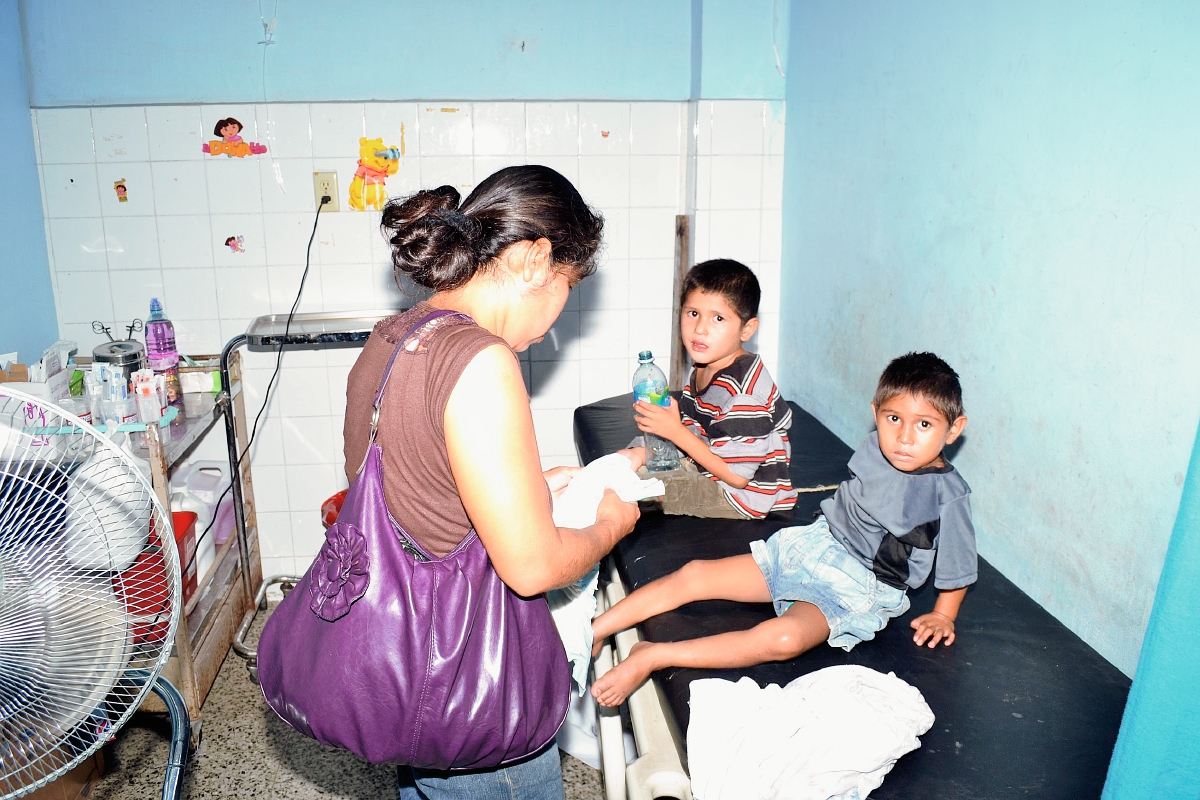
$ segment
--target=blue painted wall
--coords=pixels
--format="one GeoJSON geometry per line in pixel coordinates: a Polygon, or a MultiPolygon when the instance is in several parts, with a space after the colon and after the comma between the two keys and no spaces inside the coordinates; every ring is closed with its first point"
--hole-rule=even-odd
{"type": "Polygon", "coordinates": [[[1196,666],[1200,661],[1200,638],[1194,634],[1200,627],[1200,603],[1196,602],[1200,576],[1200,438],[1196,440],[1179,510],[1138,665],[1104,790],[1104,800],[1149,800],[1196,797],[1200,781],[1200,761],[1195,757],[1200,738],[1200,690],[1196,685],[1196,666]]]}
{"type": "Polygon", "coordinates": [[[1200,268],[1200,91],[1200,6],[1190,2],[968,2],[928,0],[848,3],[823,0],[795,4],[792,10],[787,111],[781,387],[854,445],[871,429],[868,400],[887,360],[908,350],[934,350],[961,371],[970,423],[955,463],[971,485],[981,553],[1124,672],[1133,673],[1180,496],[1200,410],[1200,268]]]}
{"type": "MultiPolygon", "coordinates": [[[[405,0],[384,5],[288,0],[279,4],[274,44],[265,49],[265,94],[271,101],[326,101],[443,98],[461,99],[682,100],[689,98],[692,72],[692,0],[523,0],[434,3],[405,0]]],[[[23,3],[33,106],[263,101],[264,92],[264,37],[257,0],[218,0],[200,5],[172,0],[104,0],[41,0],[23,3]]],[[[702,3],[706,17],[704,79],[717,97],[781,98],[784,87],[771,51],[773,20],[786,14],[786,0],[707,0],[702,3]]],[[[277,6],[273,0],[260,4],[268,18],[277,6]]]]}
{"type": "Polygon", "coordinates": [[[4,158],[0,159],[0,189],[4,197],[4,213],[0,214],[0,240],[4,243],[0,266],[0,354],[17,350],[22,361],[28,363],[40,357],[42,351],[57,339],[57,319],[49,270],[35,150],[28,102],[17,0],[0,0],[0,140],[5,143],[4,158]]]}

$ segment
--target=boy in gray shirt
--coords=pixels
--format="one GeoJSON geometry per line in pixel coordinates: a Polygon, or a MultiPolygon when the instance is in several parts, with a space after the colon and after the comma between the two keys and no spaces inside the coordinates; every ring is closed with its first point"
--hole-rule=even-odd
{"type": "Polygon", "coordinates": [[[694,561],[634,592],[593,621],[595,648],[606,638],[653,616],[700,599],[725,599],[743,602],[773,602],[778,617],[747,630],[673,643],[638,643],[623,662],[596,681],[591,692],[601,705],[618,705],[654,671],[668,667],[729,668],[790,659],[824,641],[848,651],[859,642],[869,640],[893,618],[909,610],[907,588],[920,588],[932,572],[939,595],[933,611],[911,621],[916,645],[951,645],[955,638],[954,622],[968,586],[977,579],[977,559],[967,484],[941,454],[966,428],[958,375],[933,353],[910,353],[892,361],[881,376],[871,407],[877,426],[848,462],[853,476],[820,506],[824,515],[810,526],[780,529],[766,541],[751,542],[751,554],[710,561],[694,561]]]}

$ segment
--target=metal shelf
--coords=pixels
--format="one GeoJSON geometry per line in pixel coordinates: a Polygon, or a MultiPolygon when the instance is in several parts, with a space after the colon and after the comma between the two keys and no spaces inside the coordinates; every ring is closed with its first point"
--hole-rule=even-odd
{"type": "Polygon", "coordinates": [[[250,324],[245,335],[248,349],[255,352],[275,351],[282,345],[288,348],[322,348],[359,346],[365,342],[376,323],[383,319],[396,314],[395,310],[359,312],[322,312],[295,314],[289,328],[287,324],[288,314],[276,314],[257,317],[250,324]]]}

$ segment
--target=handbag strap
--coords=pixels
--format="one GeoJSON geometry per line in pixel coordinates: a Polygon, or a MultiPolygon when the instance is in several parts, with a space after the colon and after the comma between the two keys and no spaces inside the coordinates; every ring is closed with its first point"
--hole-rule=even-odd
{"type": "Polygon", "coordinates": [[[449,310],[438,310],[428,313],[419,319],[398,342],[388,362],[383,374],[373,402],[373,409],[370,426],[370,433],[368,447],[375,442],[383,394],[397,357],[404,345],[416,331],[433,321],[450,316],[457,316],[467,320],[472,320],[469,316],[460,312],[449,310]]]}

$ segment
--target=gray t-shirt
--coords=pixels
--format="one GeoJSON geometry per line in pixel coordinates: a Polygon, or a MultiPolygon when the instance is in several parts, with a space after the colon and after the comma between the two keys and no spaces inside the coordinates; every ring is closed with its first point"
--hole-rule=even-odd
{"type": "Polygon", "coordinates": [[[935,587],[941,591],[966,587],[977,580],[977,552],[969,502],[970,488],[953,466],[923,468],[913,472],[902,472],[891,465],[880,451],[877,431],[870,434],[847,464],[853,476],[840,485],[834,496],[820,503],[834,537],[881,581],[896,588],[919,588],[933,571],[935,587]]]}

